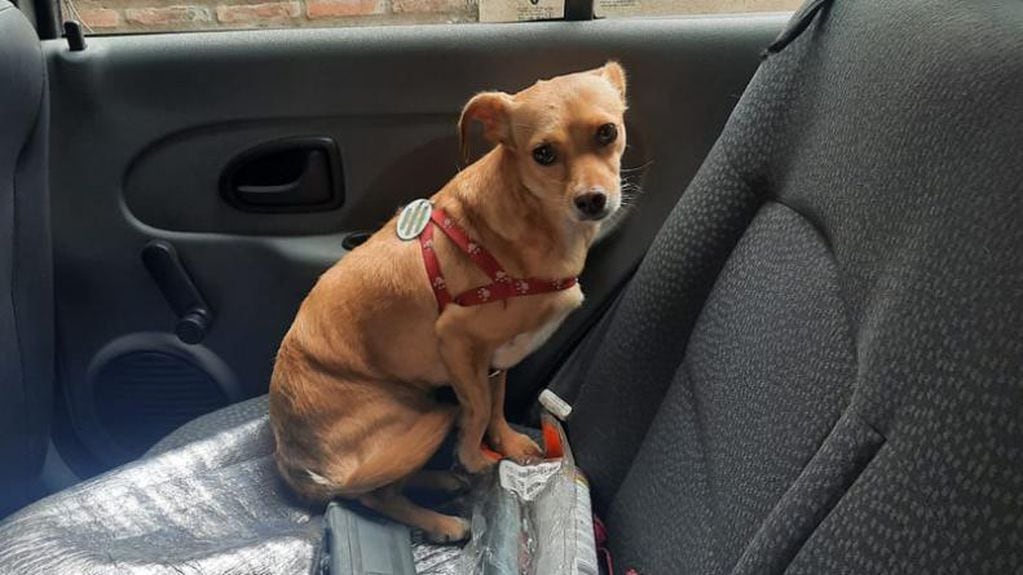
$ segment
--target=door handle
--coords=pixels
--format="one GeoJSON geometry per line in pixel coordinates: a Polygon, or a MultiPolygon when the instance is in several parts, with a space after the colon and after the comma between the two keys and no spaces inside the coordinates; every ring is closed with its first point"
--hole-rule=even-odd
{"type": "Polygon", "coordinates": [[[329,163],[325,151],[321,149],[302,149],[263,156],[253,161],[269,164],[262,167],[258,174],[236,182],[235,194],[237,198],[245,203],[268,206],[284,206],[313,205],[329,201],[332,194],[329,163]],[[292,170],[292,163],[297,164],[298,170],[292,170]]]}
{"type": "Polygon", "coordinates": [[[226,201],[238,209],[259,212],[302,212],[327,210],[339,207],[343,201],[340,160],[336,146],[330,138],[299,138],[266,143],[244,152],[229,163],[221,178],[221,192],[226,201]]]}

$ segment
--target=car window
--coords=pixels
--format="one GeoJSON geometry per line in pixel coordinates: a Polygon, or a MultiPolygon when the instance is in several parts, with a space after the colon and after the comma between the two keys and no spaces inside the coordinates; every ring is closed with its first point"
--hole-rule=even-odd
{"type": "Polygon", "coordinates": [[[594,12],[597,17],[642,17],[734,13],[773,12],[795,11],[805,0],[595,0],[594,12]]]}
{"type": "MultiPolygon", "coordinates": [[[[81,22],[86,34],[145,33],[229,29],[355,26],[449,23],[498,22],[561,19],[564,15],[564,0],[201,0],[59,0],[62,18],[81,22]]],[[[595,0],[594,11],[598,17],[636,17],[794,10],[803,0],[595,0]]]]}

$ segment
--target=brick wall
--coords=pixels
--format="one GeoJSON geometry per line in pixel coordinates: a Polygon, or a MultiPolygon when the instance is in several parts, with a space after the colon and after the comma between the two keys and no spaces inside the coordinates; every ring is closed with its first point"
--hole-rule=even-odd
{"type": "Polygon", "coordinates": [[[414,23],[474,22],[478,11],[474,0],[61,0],[64,19],[78,19],[85,27],[87,32],[99,34],[110,33],[273,27],[341,26],[414,23]]]}
{"type": "MultiPolygon", "coordinates": [[[[478,2],[499,2],[511,0],[60,0],[63,18],[81,21],[88,32],[96,34],[223,29],[346,26],[474,22],[478,20],[478,2]]],[[[656,16],[676,14],[694,14],[794,10],[804,0],[597,0],[597,14],[609,16],[656,16]]]]}

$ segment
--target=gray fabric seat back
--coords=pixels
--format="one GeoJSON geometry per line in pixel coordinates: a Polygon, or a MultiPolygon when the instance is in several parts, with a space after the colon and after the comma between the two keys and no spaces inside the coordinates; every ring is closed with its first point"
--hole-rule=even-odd
{"type": "Polygon", "coordinates": [[[1023,204],[1023,4],[1015,0],[835,0],[785,49],[766,58],[718,141],[619,303],[584,374],[569,431],[580,462],[592,479],[596,508],[607,520],[618,571],[636,567],[640,574],[775,573],[1010,573],[1023,569],[1023,204]]]}
{"type": "Polygon", "coordinates": [[[0,516],[36,497],[37,477],[46,453],[52,404],[53,365],[53,297],[46,168],[48,116],[45,66],[37,35],[22,13],[5,0],[0,0],[0,463],[0,516]]]}

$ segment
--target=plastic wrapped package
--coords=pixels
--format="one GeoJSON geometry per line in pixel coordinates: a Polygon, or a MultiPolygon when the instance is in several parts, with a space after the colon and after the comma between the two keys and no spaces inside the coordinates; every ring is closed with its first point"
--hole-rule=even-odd
{"type": "Polygon", "coordinates": [[[576,492],[576,506],[574,511],[575,525],[575,572],[579,575],[600,575],[595,538],[594,522],[590,497],[590,490],[588,482],[583,474],[577,469],[575,474],[576,492]]]}
{"type": "Polygon", "coordinates": [[[461,569],[463,549],[457,546],[433,544],[425,540],[421,533],[413,533],[412,548],[415,565],[415,571],[417,575],[465,575],[461,569]]]}
{"type": "Polygon", "coordinates": [[[421,575],[593,575],[598,574],[588,485],[583,475],[576,467],[561,425],[547,413],[542,420],[546,458],[542,461],[525,465],[506,460],[499,462],[488,475],[480,479],[470,496],[472,503],[472,540],[457,553],[416,543],[417,572],[421,575]]]}
{"type": "Polygon", "coordinates": [[[528,563],[534,552],[534,541],[528,535],[528,514],[524,513],[525,507],[513,493],[501,488],[498,477],[495,473],[483,482],[480,501],[474,508],[472,523],[473,540],[465,547],[463,562],[464,573],[477,573],[491,575],[519,575],[521,563],[528,563]]]}

